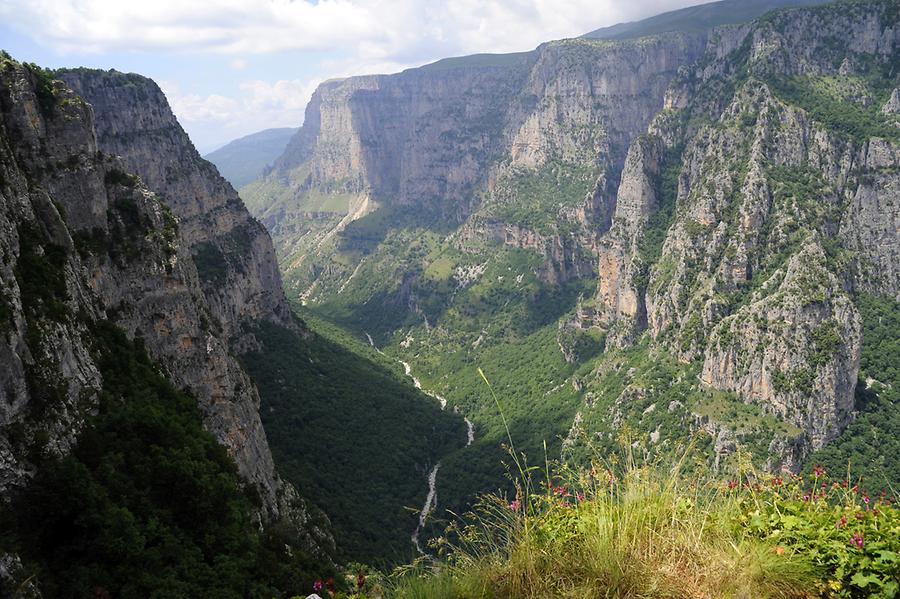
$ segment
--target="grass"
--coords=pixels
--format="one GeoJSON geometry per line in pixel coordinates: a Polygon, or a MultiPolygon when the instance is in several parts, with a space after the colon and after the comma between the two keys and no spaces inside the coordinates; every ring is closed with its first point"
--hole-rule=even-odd
{"type": "MultiPolygon", "coordinates": [[[[751,456],[739,450],[732,480],[691,463],[691,443],[677,461],[637,460],[630,437],[623,434],[617,450],[601,459],[597,453],[586,466],[525,467],[525,455],[516,455],[508,428],[509,451],[518,468],[513,480],[514,493],[483,495],[470,512],[452,522],[445,536],[431,543],[441,557],[432,564],[421,563],[396,574],[394,586],[382,595],[399,598],[486,599],[561,597],[767,597],[771,598],[846,597],[897,597],[900,592],[900,511],[893,506],[898,497],[864,491],[861,478],[854,484],[848,468],[845,478],[831,478],[822,466],[813,466],[810,474],[760,474],[751,467],[751,456]]],[[[479,369],[487,388],[494,390],[479,369]]]]}
{"type": "Polygon", "coordinates": [[[471,511],[448,529],[448,536],[434,543],[444,557],[431,565],[421,564],[402,573],[388,596],[405,599],[428,597],[433,599],[581,597],[750,597],[759,598],[856,597],[897,597],[900,572],[900,513],[886,496],[871,498],[847,480],[834,480],[818,467],[811,476],[761,476],[749,469],[729,483],[715,477],[685,476],[682,462],[667,468],[658,463],[637,465],[627,450],[580,472],[560,468],[561,475],[539,492],[526,493],[523,483],[514,499],[499,495],[484,496],[471,511]]]}
{"type": "Polygon", "coordinates": [[[623,469],[597,466],[565,484],[555,482],[546,491],[510,500],[500,496],[487,496],[450,532],[455,541],[444,540],[445,560],[435,567],[430,576],[416,576],[399,584],[393,595],[399,598],[417,597],[448,598],[477,597],[491,598],[596,597],[805,597],[816,581],[815,567],[798,552],[777,552],[777,544],[754,536],[734,525],[741,508],[737,497],[701,480],[684,480],[676,467],[668,471],[653,466],[639,467],[631,463],[623,469]]]}

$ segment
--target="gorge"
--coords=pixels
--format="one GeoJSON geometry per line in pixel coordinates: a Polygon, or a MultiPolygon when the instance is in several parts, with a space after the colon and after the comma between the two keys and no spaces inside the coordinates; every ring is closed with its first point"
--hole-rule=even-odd
{"type": "MultiPolygon", "coordinates": [[[[660,521],[678,522],[688,504],[714,512],[724,495],[671,497],[634,472],[652,466],[698,480],[732,489],[825,483],[821,473],[846,473],[843,486],[865,498],[866,552],[853,567],[827,559],[817,596],[890,596],[897,565],[889,524],[878,528],[869,498],[890,497],[900,482],[900,10],[893,0],[724,0],[541,44],[532,51],[455,57],[396,73],[327,80],[315,88],[299,128],[264,131],[201,158],[157,83],[141,75],[83,68],[49,70],[0,54],[0,597],[243,596],[512,597],[528,594],[505,568],[523,555],[503,548],[530,526],[554,539],[578,538],[592,525],[566,515],[628,503],[634,479],[673,505],[660,521]],[[458,549],[477,536],[463,524],[472,510],[487,509],[495,524],[490,568],[458,549]],[[464,580],[467,563],[479,584],[449,593],[402,591],[448,572],[464,580]]],[[[800,526],[803,505],[817,502],[815,485],[783,525],[782,515],[741,505],[739,528],[712,540],[730,558],[694,579],[747,583],[727,596],[753,596],[754,585],[727,569],[802,555],[791,542],[815,528],[825,539],[816,556],[846,553],[845,518],[800,526]]],[[[593,596],[575,583],[552,591],[560,596],[593,596]]],[[[550,570],[578,561],[563,551],[550,570]]],[[[640,585],[620,596],[656,596],[640,585]]],[[[525,554],[545,540],[527,537],[525,554]]],[[[877,507],[893,519],[887,498],[877,507]]]]}

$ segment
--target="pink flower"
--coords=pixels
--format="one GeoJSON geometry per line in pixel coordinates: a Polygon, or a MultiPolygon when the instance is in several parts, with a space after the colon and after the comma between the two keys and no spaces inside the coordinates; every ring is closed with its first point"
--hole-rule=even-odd
{"type": "Polygon", "coordinates": [[[556,486],[552,488],[552,492],[560,497],[567,497],[571,496],[570,492],[563,486],[556,486]]]}
{"type": "Polygon", "coordinates": [[[864,545],[864,538],[862,533],[855,533],[851,536],[850,543],[851,545],[856,547],[862,549],[864,545]]]}
{"type": "Polygon", "coordinates": [[[867,495],[863,495],[863,497],[862,499],[865,504],[869,504],[870,500],[870,499],[867,495]]]}
{"type": "Polygon", "coordinates": [[[816,477],[824,476],[825,472],[824,468],[820,465],[817,464],[813,466],[813,472],[816,477]]]}
{"type": "Polygon", "coordinates": [[[846,525],[847,521],[845,516],[844,518],[843,515],[838,522],[835,525],[836,528],[840,528],[846,525]]]}
{"type": "Polygon", "coordinates": [[[729,480],[728,484],[728,488],[731,490],[735,489],[738,485],[737,481],[731,480],[729,480]]]}
{"type": "Polygon", "coordinates": [[[520,510],[521,504],[519,500],[520,499],[515,499],[509,503],[509,509],[516,512],[520,510]]]}
{"type": "Polygon", "coordinates": [[[324,588],[324,582],[321,580],[316,580],[313,584],[313,590],[316,592],[321,592],[324,588]]]}

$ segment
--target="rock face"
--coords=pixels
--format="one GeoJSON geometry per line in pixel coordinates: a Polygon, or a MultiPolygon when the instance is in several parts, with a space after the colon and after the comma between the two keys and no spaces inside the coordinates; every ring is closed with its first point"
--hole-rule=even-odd
{"type": "Polygon", "coordinates": [[[693,70],[683,72],[667,93],[666,106],[647,130],[662,149],[646,152],[647,137],[635,141],[620,183],[614,226],[600,241],[600,280],[596,299],[611,339],[629,344],[645,327],[653,340],[686,361],[702,360],[701,384],[736,395],[802,430],[802,440],[782,456],[790,467],[809,449],[819,449],[839,434],[850,421],[862,342],[859,316],[847,291],[855,289],[897,296],[897,206],[898,178],[895,167],[900,138],[891,117],[880,117],[869,90],[859,82],[868,64],[889,65],[896,55],[900,29],[888,3],[875,3],[841,14],[834,6],[781,13],[749,26],[725,29],[693,70]],[[850,103],[880,130],[852,130],[820,105],[850,103]],[[835,92],[823,86],[838,77],[850,82],[835,92]],[[829,35],[849,41],[845,48],[828,46],[829,35]],[[669,156],[668,177],[660,170],[660,154],[669,156]],[[662,239],[657,255],[649,249],[653,236],[662,239]]]}
{"type": "Polygon", "coordinates": [[[77,93],[94,107],[98,148],[105,153],[119,156],[127,171],[135,174],[170,207],[178,220],[182,238],[195,256],[207,300],[227,339],[240,334],[241,325],[253,319],[275,320],[290,327],[292,320],[281,286],[281,280],[270,237],[262,226],[250,216],[234,189],[218,173],[212,164],[202,159],[177,121],[160,89],[152,80],[137,75],[87,70],[60,71],[59,76],[77,93]]]}
{"type": "Polygon", "coordinates": [[[632,145],[626,161],[617,195],[612,226],[598,246],[598,304],[604,308],[600,322],[611,330],[608,340],[611,344],[620,346],[628,344],[634,340],[635,335],[646,327],[646,307],[639,280],[646,267],[642,260],[638,246],[649,217],[658,210],[657,182],[660,172],[664,149],[660,139],[654,136],[647,136],[641,138],[632,145]]]}
{"type": "MultiPolygon", "coordinates": [[[[661,106],[666,87],[681,66],[695,61],[703,51],[707,34],[670,34],[651,39],[616,43],[581,39],[547,43],[529,53],[495,56],[483,55],[442,61],[395,75],[360,77],[322,83],[307,108],[305,123],[266,177],[241,191],[250,207],[272,231],[287,272],[322,273],[334,250],[309,231],[321,226],[329,230],[346,226],[340,219],[312,223],[300,215],[321,197],[366,196],[374,205],[389,207],[464,227],[462,237],[506,229],[499,239],[513,247],[541,247],[548,261],[544,269],[548,280],[564,281],[591,275],[596,227],[608,226],[614,202],[614,189],[630,140],[644,129],[661,106]],[[512,204],[521,204],[521,182],[525,177],[542,181],[552,176],[557,198],[533,197],[538,218],[516,214],[512,204]],[[559,232],[558,219],[572,225],[559,232]]],[[[349,277],[355,265],[338,267],[336,277],[349,277]]],[[[336,209],[341,216],[353,212],[352,208],[336,209]]]]}
{"type": "MultiPolygon", "coordinates": [[[[304,299],[363,313],[374,299],[388,310],[429,311],[426,323],[440,332],[442,311],[471,313],[471,305],[452,306],[458,288],[441,288],[441,273],[478,267],[483,274],[510,248],[538,261],[506,261],[490,292],[500,295],[532,274],[548,288],[597,277],[595,293],[574,300],[559,324],[558,344],[569,362],[577,361],[569,339],[588,328],[610,348],[640,347],[690,368],[694,392],[741,401],[777,423],[782,436],[772,438],[770,466],[796,466],[805,455],[834,439],[851,421],[862,338],[853,293],[861,291],[898,297],[900,245],[898,203],[898,14],[892,2],[879,1],[778,11],[750,23],[659,34],[622,41],[578,39],[546,43],[528,54],[458,58],[389,76],[351,78],[322,84],[308,107],[306,123],[267,176],[244,190],[247,202],[273,232],[289,285],[304,299]],[[447,239],[445,246],[428,245],[425,259],[408,248],[435,233],[447,239]],[[359,281],[387,280],[376,289],[359,281]],[[331,219],[317,211],[334,205],[331,219]]],[[[741,435],[707,413],[683,420],[701,422],[726,448],[741,435]]],[[[485,339],[480,324],[460,337],[485,339]]],[[[386,335],[411,323],[398,318],[386,335]]],[[[655,439],[664,445],[665,431],[655,427],[655,439]]]]}
{"type": "Polygon", "coordinates": [[[233,190],[194,151],[155,84],[141,77],[116,73],[66,72],[71,87],[45,73],[4,58],[0,78],[0,105],[2,109],[0,248],[3,331],[0,347],[0,492],[24,483],[33,471],[27,448],[42,437],[48,452],[66,453],[96,403],[101,381],[91,350],[91,322],[108,319],[142,342],[175,386],[186,388],[197,398],[207,428],[229,449],[241,475],[255,486],[262,499],[265,518],[287,518],[302,526],[306,516],[295,490],[281,481],[275,469],[257,410],[259,400],[254,385],[232,354],[234,343],[253,341],[241,338],[242,325],[261,318],[291,324],[268,234],[246,212],[233,190]]]}

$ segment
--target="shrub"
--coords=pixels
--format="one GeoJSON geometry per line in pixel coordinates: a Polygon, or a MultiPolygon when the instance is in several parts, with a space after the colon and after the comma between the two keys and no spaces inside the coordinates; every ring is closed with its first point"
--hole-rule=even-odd
{"type": "Polygon", "coordinates": [[[447,536],[434,543],[445,558],[430,568],[430,573],[416,572],[398,580],[395,597],[732,597],[896,597],[900,562],[900,514],[886,495],[871,498],[850,482],[829,480],[819,467],[811,477],[772,475],[761,477],[750,471],[733,481],[685,476],[681,463],[667,470],[658,464],[638,466],[628,459],[619,467],[615,457],[577,473],[562,468],[545,488],[536,491],[528,480],[517,485],[517,496],[485,495],[471,512],[450,527],[447,536]]]}
{"type": "Polygon", "coordinates": [[[104,181],[106,185],[119,185],[130,188],[137,186],[137,178],[133,175],[124,172],[114,168],[107,171],[104,177],[104,181]]]}
{"type": "MultiPolygon", "coordinates": [[[[777,554],[769,541],[750,535],[733,525],[736,503],[711,484],[682,480],[677,470],[667,473],[652,467],[623,469],[599,465],[564,484],[558,478],[540,493],[519,492],[514,500],[495,495],[483,498],[470,515],[449,532],[456,540],[443,542],[448,556],[437,577],[451,577],[456,587],[444,597],[621,597],[755,596],[801,597],[814,579],[810,563],[797,553],[777,554]]],[[[403,582],[398,586],[397,597],[413,597],[403,582]]]]}

